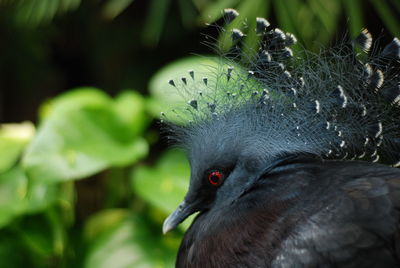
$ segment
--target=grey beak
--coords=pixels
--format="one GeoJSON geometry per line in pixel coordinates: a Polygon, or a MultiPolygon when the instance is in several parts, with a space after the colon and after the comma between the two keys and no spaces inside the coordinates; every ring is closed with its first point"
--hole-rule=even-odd
{"type": "Polygon", "coordinates": [[[168,216],[165,220],[163,224],[163,234],[165,234],[175,228],[190,215],[195,212],[192,205],[188,204],[184,200],[173,213],[168,216]]]}

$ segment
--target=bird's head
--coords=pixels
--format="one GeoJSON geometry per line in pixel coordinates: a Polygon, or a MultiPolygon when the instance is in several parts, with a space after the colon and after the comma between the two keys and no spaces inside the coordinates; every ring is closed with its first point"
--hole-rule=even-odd
{"type": "MultiPolygon", "coordinates": [[[[261,78],[259,72],[248,71],[232,59],[227,58],[217,63],[218,67],[201,74],[200,78],[193,70],[189,70],[190,79],[183,77],[179,80],[170,80],[169,84],[182,93],[187,101],[187,106],[172,110],[179,121],[162,113],[163,118],[171,138],[185,149],[191,168],[191,177],[188,191],[183,201],[178,207],[164,222],[163,231],[165,233],[171,230],[192,214],[222,207],[237,201],[253,187],[266,172],[288,158],[300,154],[314,154],[325,149],[326,134],[318,128],[325,128],[325,124],[315,125],[312,120],[303,120],[310,116],[310,104],[299,102],[297,106],[293,105],[297,95],[280,90],[287,82],[287,74],[283,73],[279,64],[270,70],[264,72],[261,78]],[[310,139],[309,132],[315,133],[310,139]]],[[[301,86],[303,78],[299,76],[293,84],[301,86]]]]}
{"type": "Polygon", "coordinates": [[[181,134],[183,144],[188,156],[191,168],[191,177],[188,191],[183,201],[178,207],[164,222],[163,231],[165,233],[173,229],[190,215],[198,211],[202,212],[230,204],[237,201],[243,195],[256,183],[258,178],[272,168],[286,159],[285,154],[277,152],[277,147],[263,137],[261,131],[258,137],[257,127],[252,121],[255,117],[243,110],[225,114],[217,118],[207,120],[177,131],[181,134]]]}

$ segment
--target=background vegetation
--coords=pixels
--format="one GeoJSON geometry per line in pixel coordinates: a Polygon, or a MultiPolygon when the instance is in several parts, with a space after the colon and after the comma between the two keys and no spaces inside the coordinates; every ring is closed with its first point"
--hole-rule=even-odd
{"type": "MultiPolygon", "coordinates": [[[[160,138],[157,117],[162,109],[168,110],[176,100],[176,95],[166,94],[167,80],[198,67],[204,59],[188,55],[192,53],[211,54],[210,50],[199,42],[204,41],[202,33],[217,37],[214,29],[205,27],[205,23],[218,22],[223,8],[236,7],[242,15],[233,25],[240,27],[245,17],[251,29],[257,16],[267,17],[273,24],[296,34],[301,44],[310,49],[317,50],[321,44],[328,44],[347,33],[354,37],[363,26],[385,41],[400,35],[400,0],[214,0],[103,0],[0,0],[0,267],[172,267],[182,234],[188,223],[166,236],[161,235],[161,226],[164,219],[182,199],[188,183],[189,167],[182,152],[168,149],[165,142],[160,138]]],[[[254,36],[249,31],[246,42],[254,42],[254,36]]]]}

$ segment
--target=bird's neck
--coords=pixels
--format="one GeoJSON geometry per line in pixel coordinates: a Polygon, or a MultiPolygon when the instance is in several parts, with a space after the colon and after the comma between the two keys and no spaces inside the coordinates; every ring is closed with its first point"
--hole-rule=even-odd
{"type": "Polygon", "coordinates": [[[185,250],[187,255],[194,267],[214,267],[213,264],[218,263],[225,264],[220,267],[230,267],[229,263],[240,263],[240,259],[253,258],[258,261],[272,260],[275,255],[275,250],[279,248],[281,243],[290,233],[299,218],[287,212],[291,204],[291,201],[279,201],[268,203],[257,203],[257,199],[249,202],[245,202],[201,214],[196,220],[186,235],[182,246],[185,250]]]}

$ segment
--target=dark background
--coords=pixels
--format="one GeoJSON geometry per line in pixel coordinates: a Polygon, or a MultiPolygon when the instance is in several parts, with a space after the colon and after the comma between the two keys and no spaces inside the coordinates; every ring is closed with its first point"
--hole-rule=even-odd
{"type": "MultiPolygon", "coordinates": [[[[125,88],[132,88],[146,95],[149,78],[159,69],[175,59],[194,53],[210,53],[208,48],[200,44],[204,39],[202,34],[209,34],[213,30],[205,28],[205,22],[198,18],[200,12],[191,1],[133,1],[114,18],[110,18],[104,15],[104,8],[108,1],[88,0],[82,2],[74,9],[57,14],[49,21],[35,14],[35,7],[24,17],[15,11],[15,4],[23,5],[24,1],[14,1],[18,3],[3,4],[0,8],[0,90],[0,122],[16,122],[37,119],[36,112],[40,104],[45,100],[72,88],[89,85],[97,87],[113,94],[125,88]],[[151,17],[154,13],[163,18],[162,22],[154,22],[151,17]],[[161,24],[160,30],[152,30],[150,26],[161,24]],[[165,2],[165,10],[159,6],[159,2],[165,2]],[[23,17],[18,21],[15,16],[23,17]]],[[[348,32],[350,21],[362,21],[362,27],[367,27],[374,35],[389,39],[396,33],[389,29],[378,9],[374,6],[373,2],[383,3],[391,10],[394,22],[392,28],[398,26],[399,10],[400,1],[396,0],[380,1],[358,1],[362,18],[352,15],[344,6],[335,16],[336,29],[326,43],[348,32]]],[[[281,25],[273,0],[270,7],[268,19],[274,25],[281,25]]],[[[303,30],[316,33],[325,31],[323,25],[317,21],[312,28],[303,30]]],[[[217,1],[203,1],[204,10],[217,1]]],[[[311,48],[313,40],[308,39],[306,45],[311,48]]],[[[338,2],[338,6],[342,6],[339,1],[330,0],[324,2],[338,2]]],[[[309,16],[318,10],[311,9],[309,16]]],[[[314,41],[322,42],[316,35],[314,41]]],[[[309,1],[300,1],[306,6],[309,1]]],[[[289,5],[291,1],[282,1],[289,5]]]]}

